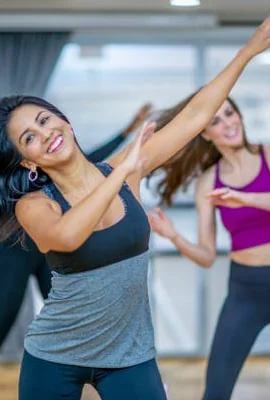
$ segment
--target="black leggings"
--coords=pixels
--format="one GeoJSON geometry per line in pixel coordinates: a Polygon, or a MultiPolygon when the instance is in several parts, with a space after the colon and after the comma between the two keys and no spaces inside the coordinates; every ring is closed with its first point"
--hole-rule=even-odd
{"type": "Polygon", "coordinates": [[[51,285],[51,272],[45,261],[45,256],[40,253],[32,241],[28,240],[26,242],[27,250],[23,249],[20,244],[11,245],[13,238],[8,242],[0,243],[0,259],[2,271],[0,283],[0,346],[1,346],[15,320],[16,317],[20,309],[30,275],[34,275],[36,277],[42,295],[45,299],[49,292],[51,285]]]}
{"type": "Polygon", "coordinates": [[[229,284],[229,291],[221,312],[218,322],[210,354],[207,372],[206,384],[206,388],[203,400],[229,400],[239,373],[258,335],[266,325],[270,323],[270,266],[256,267],[251,267],[232,262],[229,284]]]}
{"type": "Polygon", "coordinates": [[[154,359],[134,366],[125,368],[111,369],[84,367],[60,364],[39,359],[25,352],[22,363],[19,388],[19,400],[59,400],[63,399],[70,400],[80,400],[84,384],[88,383],[94,386],[102,400],[166,400],[166,396],[159,372],[156,363],[154,359]]]}

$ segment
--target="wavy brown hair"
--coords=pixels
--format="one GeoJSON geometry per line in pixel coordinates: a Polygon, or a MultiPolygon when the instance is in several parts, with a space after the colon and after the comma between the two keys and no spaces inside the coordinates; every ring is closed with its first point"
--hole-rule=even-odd
{"type": "MultiPolygon", "coordinates": [[[[161,167],[159,169],[165,171],[165,176],[158,185],[157,189],[159,194],[161,197],[161,203],[166,204],[170,206],[172,203],[172,198],[175,193],[181,186],[184,192],[192,180],[200,175],[209,168],[218,162],[222,156],[222,155],[214,145],[213,143],[205,140],[202,135],[203,131],[180,150],[180,151],[169,160],[161,167]]],[[[166,125],[178,114],[182,111],[189,102],[198,92],[197,91],[173,107],[163,111],[157,121],[157,126],[156,131],[162,128],[166,125]]],[[[244,145],[251,153],[258,153],[258,146],[250,144],[247,140],[244,127],[243,126],[244,136],[244,145]]],[[[239,115],[242,121],[244,120],[238,106],[229,96],[227,99],[233,108],[239,115]]]]}

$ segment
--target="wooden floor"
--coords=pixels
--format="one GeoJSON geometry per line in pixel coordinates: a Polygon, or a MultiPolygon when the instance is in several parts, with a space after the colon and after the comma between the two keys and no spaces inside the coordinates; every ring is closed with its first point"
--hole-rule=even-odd
{"type": "MultiPolygon", "coordinates": [[[[200,400],[203,388],[203,384],[205,368],[205,360],[161,360],[159,364],[163,379],[168,391],[168,400],[200,400]]],[[[243,370],[233,395],[232,400],[266,400],[270,399],[270,358],[250,358],[246,364],[243,370]]],[[[19,369],[19,365],[6,365],[0,364],[0,400],[17,400],[17,385],[19,369]]],[[[86,387],[83,396],[82,400],[97,400],[99,398],[92,389],[86,387]]]]}

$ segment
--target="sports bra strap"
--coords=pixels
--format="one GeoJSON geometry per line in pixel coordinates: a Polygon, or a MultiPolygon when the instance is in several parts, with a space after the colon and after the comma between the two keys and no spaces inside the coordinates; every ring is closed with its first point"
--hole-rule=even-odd
{"type": "Polygon", "coordinates": [[[100,163],[96,163],[95,166],[103,172],[105,176],[107,176],[112,172],[114,168],[112,166],[105,162],[98,162],[100,163]]]}
{"type": "Polygon", "coordinates": [[[261,151],[260,152],[263,164],[267,170],[268,171],[270,171],[270,168],[267,158],[266,159],[265,149],[263,145],[259,146],[261,147],[261,151]]]}

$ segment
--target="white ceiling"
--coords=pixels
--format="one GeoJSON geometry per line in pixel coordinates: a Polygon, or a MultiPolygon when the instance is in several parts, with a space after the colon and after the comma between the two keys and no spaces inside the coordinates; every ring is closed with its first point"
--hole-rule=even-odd
{"type": "Polygon", "coordinates": [[[171,7],[168,0],[0,0],[0,10],[4,11],[23,11],[27,12],[34,11],[52,11],[67,12],[74,11],[79,13],[108,12],[113,12],[117,13],[122,12],[137,12],[180,13],[187,13],[208,12],[215,13],[220,20],[225,21],[258,21],[270,14],[270,0],[201,0],[202,4],[200,7],[187,8],[171,7]]]}

